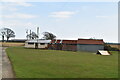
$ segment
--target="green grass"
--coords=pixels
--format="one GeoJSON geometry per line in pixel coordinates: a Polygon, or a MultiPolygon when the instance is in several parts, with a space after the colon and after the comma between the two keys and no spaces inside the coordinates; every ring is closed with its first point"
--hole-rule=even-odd
{"type": "Polygon", "coordinates": [[[7,53],[10,58],[12,62],[15,73],[17,78],[118,78],[118,53],[116,52],[112,52],[112,55],[108,56],[106,56],[96,55],[89,52],[77,52],[65,51],[49,50],[31,49],[26,49],[22,47],[11,47],[6,49],[7,53]]]}

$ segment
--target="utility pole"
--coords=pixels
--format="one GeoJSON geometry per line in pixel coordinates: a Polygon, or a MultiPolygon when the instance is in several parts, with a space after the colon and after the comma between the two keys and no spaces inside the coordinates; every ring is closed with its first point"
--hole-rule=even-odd
{"type": "Polygon", "coordinates": [[[31,29],[30,31],[30,40],[31,38],[31,29]]]}
{"type": "Polygon", "coordinates": [[[37,34],[39,40],[39,27],[37,27],[37,34]]]}
{"type": "Polygon", "coordinates": [[[39,27],[37,27],[37,43],[35,44],[35,48],[38,48],[38,44],[39,36],[39,27]]]}

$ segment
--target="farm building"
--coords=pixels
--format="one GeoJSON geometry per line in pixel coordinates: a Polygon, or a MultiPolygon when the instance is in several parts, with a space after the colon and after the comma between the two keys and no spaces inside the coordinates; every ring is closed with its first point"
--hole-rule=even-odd
{"type": "Polygon", "coordinates": [[[74,51],[86,51],[95,52],[99,50],[104,50],[104,45],[102,44],[104,44],[103,40],[93,39],[80,39],[76,40],[52,40],[50,46],[49,44],[49,49],[59,50],[74,51]]]}
{"type": "Polygon", "coordinates": [[[50,44],[49,45],[49,49],[56,50],[62,50],[62,40],[52,40],[50,44]]]}
{"type": "Polygon", "coordinates": [[[77,40],[52,40],[50,46],[49,44],[49,49],[57,50],[61,50],[72,51],[76,51],[77,49],[77,40]]]}
{"type": "Polygon", "coordinates": [[[37,39],[31,39],[33,40],[29,40],[25,42],[25,47],[28,48],[36,48],[47,49],[48,48],[48,44],[52,41],[51,40],[47,40],[37,39]]]}
{"type": "Polygon", "coordinates": [[[93,39],[78,39],[77,44],[77,51],[86,51],[95,52],[99,50],[104,50],[104,44],[103,40],[93,39]]]}
{"type": "Polygon", "coordinates": [[[73,51],[77,51],[77,40],[63,40],[62,45],[62,50],[73,51]]]}

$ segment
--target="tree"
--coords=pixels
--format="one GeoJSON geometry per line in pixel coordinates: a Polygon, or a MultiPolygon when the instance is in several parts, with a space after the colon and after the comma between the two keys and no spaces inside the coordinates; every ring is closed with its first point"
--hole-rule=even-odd
{"type": "Polygon", "coordinates": [[[104,45],[104,50],[113,51],[120,51],[118,48],[112,47],[108,44],[106,42],[104,45]]]}
{"type": "Polygon", "coordinates": [[[4,42],[5,31],[4,33],[3,29],[0,29],[0,34],[2,37],[2,42],[4,42]]]}
{"type": "Polygon", "coordinates": [[[26,36],[26,37],[30,39],[34,39],[38,38],[38,35],[34,32],[31,33],[26,36]]]}
{"type": "Polygon", "coordinates": [[[47,40],[52,40],[56,38],[57,37],[53,34],[48,32],[43,32],[44,37],[43,38],[47,40]]]}
{"type": "Polygon", "coordinates": [[[8,38],[7,39],[8,42],[9,38],[14,37],[15,37],[15,35],[14,31],[8,28],[3,28],[0,30],[0,34],[2,35],[2,39],[4,42],[4,37],[8,38]]]}

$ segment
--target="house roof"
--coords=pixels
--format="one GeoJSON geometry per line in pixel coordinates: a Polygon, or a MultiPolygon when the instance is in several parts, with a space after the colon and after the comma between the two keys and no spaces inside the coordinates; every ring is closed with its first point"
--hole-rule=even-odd
{"type": "Polygon", "coordinates": [[[51,41],[52,40],[48,40],[38,39],[30,39],[32,40],[28,40],[25,42],[29,42],[40,43],[50,43],[51,41]]]}
{"type": "Polygon", "coordinates": [[[63,42],[61,43],[68,44],[77,44],[77,40],[63,40],[63,42]]]}
{"type": "Polygon", "coordinates": [[[60,43],[61,41],[62,40],[57,40],[55,39],[50,42],[52,43],[60,43]]]}
{"type": "Polygon", "coordinates": [[[77,40],[52,40],[51,43],[57,43],[70,44],[77,44],[77,40]]]}
{"type": "Polygon", "coordinates": [[[57,43],[70,44],[104,44],[104,41],[101,39],[80,39],[76,40],[52,40],[51,43],[57,43]]]}
{"type": "Polygon", "coordinates": [[[104,41],[101,39],[78,39],[77,43],[80,44],[104,44],[104,41]]]}

